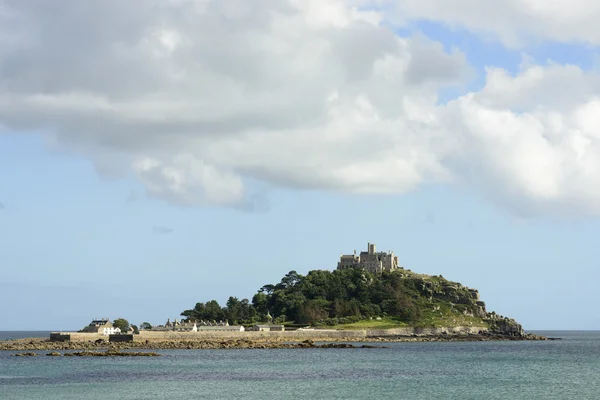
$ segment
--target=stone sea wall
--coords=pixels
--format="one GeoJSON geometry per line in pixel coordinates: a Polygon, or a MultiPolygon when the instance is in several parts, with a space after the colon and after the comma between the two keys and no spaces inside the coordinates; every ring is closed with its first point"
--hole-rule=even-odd
{"type": "MultiPolygon", "coordinates": [[[[469,334],[474,335],[488,332],[488,327],[457,326],[459,327],[419,328],[371,329],[365,330],[327,330],[323,329],[274,332],[267,332],[247,331],[243,332],[231,331],[189,332],[161,331],[141,331],[140,334],[131,336],[134,342],[148,342],[210,340],[239,339],[243,338],[251,340],[262,339],[270,339],[295,341],[308,339],[320,341],[347,339],[356,339],[376,337],[397,336],[406,336],[465,335],[469,334]]],[[[54,341],[68,340],[72,342],[94,341],[100,339],[109,340],[108,336],[89,333],[66,332],[60,334],[52,333],[50,339],[54,341]]]]}
{"type": "Polygon", "coordinates": [[[92,333],[68,332],[52,332],[50,335],[50,340],[53,341],[94,341],[100,339],[108,340],[108,336],[100,335],[102,334],[92,333]]]}

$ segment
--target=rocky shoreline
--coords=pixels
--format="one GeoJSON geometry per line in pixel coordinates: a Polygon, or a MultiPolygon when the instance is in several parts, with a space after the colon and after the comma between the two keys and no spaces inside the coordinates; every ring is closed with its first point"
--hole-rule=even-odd
{"type": "Polygon", "coordinates": [[[0,341],[0,350],[9,351],[63,351],[76,350],[93,351],[104,350],[115,351],[141,349],[146,350],[196,349],[200,350],[221,349],[294,349],[317,348],[368,348],[377,346],[365,345],[352,345],[351,342],[368,343],[407,342],[456,342],[538,340],[554,340],[558,338],[548,338],[534,334],[512,335],[490,334],[472,335],[391,336],[379,337],[355,338],[337,338],[333,340],[316,340],[310,339],[292,342],[281,338],[252,338],[228,339],[174,340],[142,342],[109,342],[100,340],[83,342],[57,342],[44,338],[34,338],[0,341]],[[314,343],[319,342],[323,344],[314,343]]]}
{"type": "MultiPolygon", "coordinates": [[[[231,340],[218,343],[211,343],[210,347],[207,344],[196,341],[193,346],[190,342],[155,342],[151,348],[164,350],[171,349],[206,349],[210,348],[215,349],[294,349],[341,348],[345,349],[366,348],[386,348],[383,346],[377,346],[365,344],[359,345],[355,345],[348,343],[333,343],[317,344],[311,340],[307,340],[297,343],[256,343],[242,339],[237,341],[231,340]]],[[[98,357],[114,356],[119,357],[160,356],[160,354],[155,352],[130,352],[121,350],[134,348],[127,345],[120,344],[116,346],[112,346],[105,351],[89,350],[91,345],[88,343],[79,343],[80,347],[84,347],[87,349],[82,351],[68,352],[61,353],[56,350],[46,354],[46,356],[57,356],[98,357]]],[[[43,355],[32,351],[29,352],[12,354],[12,356],[23,357],[33,357],[43,355]]],[[[46,342],[38,342],[37,344],[28,343],[24,344],[30,351],[33,346],[36,350],[46,350],[39,345],[46,342]]],[[[61,350],[73,350],[71,346],[61,346],[70,348],[68,349],[61,348],[61,350]]]]}

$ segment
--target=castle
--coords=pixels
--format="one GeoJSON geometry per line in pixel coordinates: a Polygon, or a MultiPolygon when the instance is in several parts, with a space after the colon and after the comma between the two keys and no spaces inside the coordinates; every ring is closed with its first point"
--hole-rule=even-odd
{"type": "Polygon", "coordinates": [[[341,270],[351,268],[360,268],[372,273],[379,273],[383,271],[391,271],[399,268],[398,261],[398,257],[394,255],[393,250],[387,253],[383,252],[376,252],[376,245],[374,244],[368,243],[368,251],[364,252],[364,251],[357,255],[355,250],[353,255],[341,255],[338,264],[337,269],[341,270]]]}

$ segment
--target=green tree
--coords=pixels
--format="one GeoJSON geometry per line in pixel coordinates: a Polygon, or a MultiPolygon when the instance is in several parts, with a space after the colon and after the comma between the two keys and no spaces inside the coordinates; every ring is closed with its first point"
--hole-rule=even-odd
{"type": "Polygon", "coordinates": [[[207,302],[205,306],[204,318],[202,319],[215,320],[220,320],[224,319],[224,314],[223,310],[219,304],[216,300],[212,300],[208,302],[207,302]]]}
{"type": "Polygon", "coordinates": [[[276,287],[278,289],[286,289],[291,288],[298,284],[299,283],[301,283],[304,277],[296,272],[297,271],[291,271],[283,277],[281,281],[276,287]]]}
{"type": "Polygon", "coordinates": [[[248,299],[242,299],[240,302],[241,313],[241,317],[242,323],[247,324],[251,324],[257,321],[257,312],[253,305],[249,301],[248,299]]]}
{"type": "Polygon", "coordinates": [[[326,319],[329,315],[328,310],[330,303],[329,301],[321,299],[322,300],[311,300],[307,301],[305,305],[301,309],[298,314],[297,322],[301,323],[305,323],[312,324],[312,323],[326,319]]]}
{"type": "Polygon", "coordinates": [[[147,322],[144,322],[140,325],[140,329],[144,330],[148,330],[152,329],[152,325],[151,324],[147,322]]]}
{"type": "Polygon", "coordinates": [[[113,326],[120,329],[122,333],[126,333],[129,329],[130,325],[128,321],[126,319],[122,318],[118,318],[113,321],[113,326]]]}
{"type": "Polygon", "coordinates": [[[234,324],[237,324],[239,320],[243,319],[243,312],[241,302],[235,297],[229,297],[229,298],[226,304],[226,313],[225,317],[234,324]]]}
{"type": "Polygon", "coordinates": [[[252,304],[257,313],[261,315],[266,315],[268,310],[268,296],[264,292],[260,291],[254,295],[252,299],[252,304]]]}
{"type": "Polygon", "coordinates": [[[195,320],[201,320],[206,319],[206,308],[204,303],[196,303],[195,307],[192,309],[184,311],[180,314],[188,319],[195,320]]]}

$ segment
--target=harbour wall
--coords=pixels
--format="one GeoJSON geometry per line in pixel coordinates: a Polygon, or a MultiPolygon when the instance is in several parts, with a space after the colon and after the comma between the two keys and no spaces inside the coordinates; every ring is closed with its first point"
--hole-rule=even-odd
{"type": "Polygon", "coordinates": [[[50,335],[50,341],[72,341],[76,342],[81,341],[94,341],[100,339],[108,340],[108,336],[100,335],[102,334],[92,333],[70,332],[52,332],[50,335]]]}

